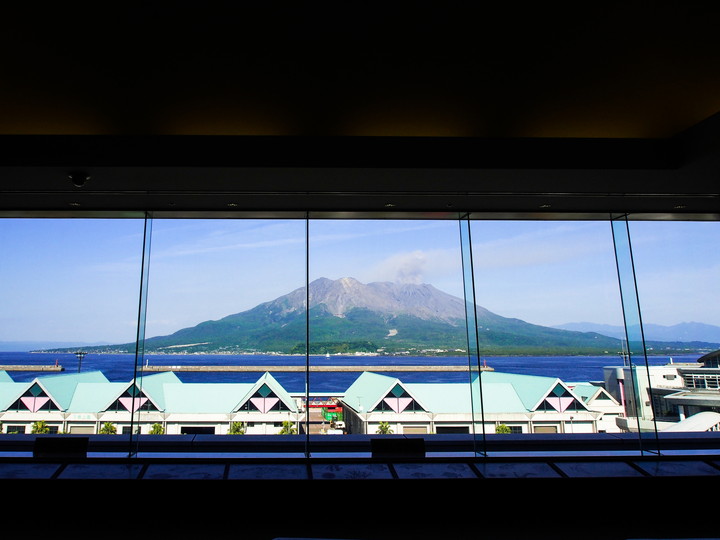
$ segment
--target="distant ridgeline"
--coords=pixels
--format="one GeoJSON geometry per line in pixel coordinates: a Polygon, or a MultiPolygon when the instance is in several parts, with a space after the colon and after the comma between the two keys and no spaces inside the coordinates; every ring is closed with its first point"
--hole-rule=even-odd
{"type": "MultiPolygon", "coordinates": [[[[310,312],[306,317],[305,304],[307,294],[304,287],[243,312],[204,322],[169,335],[145,338],[144,353],[259,353],[304,354],[309,333],[309,354],[363,353],[406,354],[417,356],[464,355],[467,350],[466,302],[462,299],[445,293],[428,284],[401,284],[385,282],[363,284],[352,278],[331,279],[321,278],[309,284],[310,312]]],[[[518,319],[502,317],[476,305],[477,331],[472,330],[471,340],[477,340],[479,353],[485,355],[617,355],[622,349],[621,340],[594,332],[581,332],[534,325],[518,319]]],[[[646,346],[663,355],[709,351],[720,348],[720,344],[697,342],[647,342],[646,346]]],[[[92,353],[135,353],[135,342],[115,345],[84,347],[84,351],[92,353]]],[[[52,352],[73,352],[75,349],[53,349],[52,352]]]]}

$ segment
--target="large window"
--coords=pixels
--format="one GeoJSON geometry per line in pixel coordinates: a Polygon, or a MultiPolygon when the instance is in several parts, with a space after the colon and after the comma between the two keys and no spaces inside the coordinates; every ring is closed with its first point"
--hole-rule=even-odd
{"type": "Polygon", "coordinates": [[[305,390],[304,368],[305,338],[304,295],[300,293],[305,284],[305,223],[301,220],[153,219],[143,363],[141,367],[145,383],[143,390],[149,400],[153,400],[153,380],[159,376],[169,379],[168,392],[163,392],[164,406],[149,412],[140,421],[141,429],[150,429],[159,422],[165,434],[190,433],[193,425],[199,428],[193,433],[207,433],[207,423],[216,425],[215,433],[277,434],[285,423],[287,432],[299,433],[302,423],[302,400],[305,390]],[[296,367],[299,371],[274,371],[273,366],[281,368],[296,367]]]}
{"type": "Polygon", "coordinates": [[[720,346],[720,247],[720,238],[716,222],[648,221],[628,222],[642,323],[642,334],[650,360],[660,358],[665,360],[665,366],[654,366],[652,360],[646,376],[638,377],[640,383],[639,396],[647,411],[645,415],[654,419],[653,428],[662,436],[664,432],[717,430],[716,412],[720,412],[720,395],[717,384],[720,371],[712,357],[720,346]]]}
{"type": "Polygon", "coordinates": [[[327,400],[342,394],[342,421],[329,422],[322,416],[315,416],[314,432],[330,429],[335,433],[383,434],[436,433],[452,414],[464,416],[465,425],[470,425],[470,400],[456,400],[452,409],[436,407],[450,388],[457,387],[467,393],[469,377],[460,246],[456,221],[449,220],[316,220],[309,221],[310,316],[309,331],[310,370],[310,392],[327,400]],[[328,366],[339,366],[336,372],[319,371],[328,366]]]}
{"type": "Polygon", "coordinates": [[[610,395],[602,408],[586,396],[604,388],[603,367],[620,363],[623,344],[617,333],[622,331],[623,323],[612,239],[607,221],[491,221],[479,219],[470,222],[472,238],[472,264],[476,305],[475,312],[479,361],[494,371],[480,371],[483,426],[491,433],[501,426],[511,432],[522,426],[522,433],[565,433],[619,431],[614,418],[623,411],[619,403],[612,404],[610,395]]]}
{"type": "Polygon", "coordinates": [[[25,424],[24,432],[98,433],[102,428],[102,418],[108,404],[97,398],[94,389],[102,388],[109,397],[116,381],[132,381],[135,347],[138,330],[144,223],[142,219],[48,219],[0,219],[0,243],[2,250],[0,261],[0,361],[9,371],[0,371],[3,381],[1,423],[9,430],[17,430],[12,424],[25,424]],[[93,348],[117,343],[132,343],[128,356],[89,354],[93,348]]]}
{"type": "Polygon", "coordinates": [[[5,432],[110,433],[212,436],[293,435],[306,444],[318,437],[407,435],[432,437],[463,433],[474,443],[503,435],[631,433],[661,434],[666,430],[700,430],[720,408],[716,352],[720,349],[718,226],[716,222],[632,220],[632,216],[603,220],[486,219],[481,214],[440,219],[328,219],[316,217],[285,219],[148,217],[143,218],[5,218],[0,221],[2,303],[0,309],[0,418],[5,432]]]}

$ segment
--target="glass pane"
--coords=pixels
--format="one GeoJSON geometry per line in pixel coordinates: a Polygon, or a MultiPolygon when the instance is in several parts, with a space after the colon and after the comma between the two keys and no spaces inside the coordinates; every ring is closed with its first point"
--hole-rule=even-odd
{"type": "Polygon", "coordinates": [[[657,434],[651,402],[648,393],[649,384],[648,371],[648,361],[641,314],[641,307],[638,294],[631,243],[626,218],[620,218],[611,222],[615,247],[619,282],[621,290],[626,337],[623,352],[624,363],[620,385],[621,393],[624,398],[628,430],[640,433],[641,450],[648,450],[652,451],[657,449],[656,438],[657,434]]]}
{"type": "Polygon", "coordinates": [[[145,355],[144,350],[147,308],[147,299],[149,276],[150,249],[152,234],[152,219],[146,216],[143,234],[143,251],[140,281],[140,292],[138,306],[138,321],[134,364],[135,368],[133,376],[133,389],[137,390],[129,392],[125,399],[124,405],[129,405],[129,410],[133,412],[129,431],[133,440],[132,454],[137,455],[139,450],[140,432],[140,412],[145,394],[142,389],[143,378],[141,377],[142,367],[145,363],[145,355]]]}
{"type": "MultiPolygon", "coordinates": [[[[621,363],[622,341],[615,333],[623,325],[612,241],[607,222],[587,221],[511,221],[473,220],[471,225],[478,350],[482,365],[492,369],[482,373],[483,420],[485,430],[499,444],[506,433],[521,434],[552,433],[566,434],[607,432],[618,433],[624,431],[618,422],[624,413],[619,397],[606,389],[606,380],[621,363]]],[[[491,440],[487,441],[488,452],[492,451],[491,440]]]]}
{"type": "MultiPolygon", "coordinates": [[[[266,435],[302,433],[305,357],[294,355],[296,349],[304,349],[305,321],[301,306],[293,304],[293,291],[301,290],[305,280],[305,224],[303,220],[246,220],[160,219],[152,220],[152,246],[147,274],[147,306],[138,385],[123,396],[137,411],[137,425],[141,434],[186,435],[266,435]]],[[[133,343],[114,345],[118,353],[134,355],[133,343]]],[[[304,447],[301,443],[296,449],[302,454],[304,447]]]]}
{"type": "Polygon", "coordinates": [[[32,431],[79,434],[106,433],[129,433],[130,415],[115,408],[109,401],[118,386],[132,385],[134,357],[102,349],[108,343],[136,343],[144,224],[143,219],[0,219],[0,243],[3,253],[0,263],[0,347],[0,364],[19,366],[28,365],[35,366],[33,371],[7,371],[9,386],[2,385],[5,392],[19,392],[23,395],[3,413],[1,425],[28,433],[32,431]],[[72,382],[111,383],[100,385],[89,384],[78,386],[71,402],[62,388],[72,382]],[[32,383],[36,379],[43,384],[32,383]]]}
{"type": "Polygon", "coordinates": [[[647,349],[649,367],[646,375],[641,378],[644,400],[653,404],[646,408],[645,417],[652,413],[661,439],[664,433],[717,430],[720,407],[720,377],[718,367],[718,351],[720,347],[720,232],[718,222],[660,221],[631,221],[627,224],[632,242],[632,252],[643,319],[643,333],[647,349]]]}
{"type": "Polygon", "coordinates": [[[418,436],[439,433],[471,433],[472,427],[463,282],[457,224],[455,220],[310,220],[309,232],[310,320],[310,392],[319,410],[311,432],[329,435],[353,434],[418,436]]]}
{"type": "Polygon", "coordinates": [[[486,454],[485,436],[482,395],[482,380],[485,372],[482,368],[478,345],[477,304],[475,296],[470,218],[466,216],[459,220],[459,227],[462,263],[464,295],[466,314],[468,364],[471,375],[470,386],[473,420],[473,434],[476,434],[475,441],[475,452],[486,454]]]}

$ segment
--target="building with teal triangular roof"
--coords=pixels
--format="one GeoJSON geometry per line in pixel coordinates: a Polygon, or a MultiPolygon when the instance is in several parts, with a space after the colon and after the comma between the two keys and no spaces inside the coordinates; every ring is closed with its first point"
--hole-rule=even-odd
{"type": "Polygon", "coordinates": [[[160,425],[166,434],[199,433],[225,434],[233,424],[242,425],[248,434],[270,434],[279,432],[288,421],[297,430],[303,419],[303,413],[297,402],[270,373],[263,373],[255,383],[183,383],[172,371],[143,376],[129,382],[111,382],[100,372],[89,372],[39,376],[28,382],[16,382],[5,372],[0,372],[0,419],[5,433],[30,433],[34,423],[43,420],[55,433],[91,434],[100,432],[103,425],[110,424],[115,427],[117,433],[149,433],[155,425],[160,425]]]}
{"type": "Polygon", "coordinates": [[[394,434],[464,433],[495,433],[498,426],[503,425],[518,433],[593,433],[603,431],[619,431],[614,420],[621,411],[621,406],[611,398],[602,408],[593,407],[590,397],[602,394],[584,387],[581,395],[573,392],[572,388],[556,378],[495,372],[482,372],[470,383],[405,383],[398,378],[364,371],[347,390],[342,401],[345,421],[350,432],[371,434],[379,431],[381,423],[387,423],[394,434]]]}
{"type": "MultiPolygon", "coordinates": [[[[300,434],[306,420],[303,398],[290,395],[269,372],[264,373],[253,383],[184,383],[172,372],[144,375],[130,382],[111,382],[99,371],[38,376],[30,382],[15,382],[6,374],[0,374],[0,419],[4,432],[30,433],[34,422],[42,420],[55,432],[92,434],[101,432],[104,425],[111,425],[120,433],[149,433],[158,425],[167,434],[226,434],[235,426],[242,426],[246,434],[271,434],[280,432],[288,423],[300,434]]],[[[340,397],[346,433],[366,434],[376,433],[381,423],[388,423],[393,434],[494,433],[501,424],[518,433],[591,433],[603,431],[619,431],[614,420],[621,412],[621,406],[603,388],[587,383],[567,384],[556,378],[493,372],[476,373],[471,383],[409,383],[395,377],[364,371],[340,397]]]]}

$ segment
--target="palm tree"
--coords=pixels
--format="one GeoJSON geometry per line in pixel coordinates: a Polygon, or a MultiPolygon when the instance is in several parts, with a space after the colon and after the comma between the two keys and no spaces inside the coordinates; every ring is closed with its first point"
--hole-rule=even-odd
{"type": "Polygon", "coordinates": [[[31,430],[31,434],[46,434],[50,432],[50,428],[44,420],[33,422],[31,430]]]}
{"type": "Polygon", "coordinates": [[[280,430],[278,434],[289,434],[293,435],[298,433],[292,421],[283,421],[282,425],[282,429],[280,430]]]}
{"type": "Polygon", "coordinates": [[[394,433],[390,426],[388,422],[380,422],[378,428],[376,432],[378,434],[392,434],[394,433]]]}
{"type": "Polygon", "coordinates": [[[232,422],[229,429],[228,434],[235,435],[244,435],[246,432],[246,424],[243,422],[232,422]]]}
{"type": "Polygon", "coordinates": [[[511,429],[506,425],[504,424],[500,424],[496,426],[495,431],[496,434],[507,434],[511,433],[511,429]]]}
{"type": "Polygon", "coordinates": [[[149,432],[149,434],[154,435],[161,435],[165,433],[165,430],[161,423],[156,423],[154,424],[153,424],[149,432]]]}
{"type": "Polygon", "coordinates": [[[115,425],[113,423],[109,422],[105,422],[98,432],[101,434],[115,434],[117,433],[117,429],[115,425]]]}

